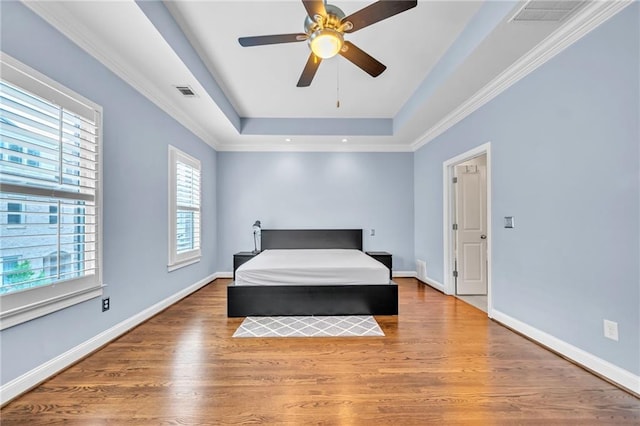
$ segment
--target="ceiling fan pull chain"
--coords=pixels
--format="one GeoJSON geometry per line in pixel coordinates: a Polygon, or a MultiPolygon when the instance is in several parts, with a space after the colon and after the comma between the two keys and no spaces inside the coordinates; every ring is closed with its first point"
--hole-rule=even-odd
{"type": "Polygon", "coordinates": [[[340,58],[336,58],[337,60],[336,59],[337,81],[337,90],[336,95],[337,99],[336,104],[336,108],[339,108],[340,106],[340,101],[339,82],[339,66],[340,58]]]}

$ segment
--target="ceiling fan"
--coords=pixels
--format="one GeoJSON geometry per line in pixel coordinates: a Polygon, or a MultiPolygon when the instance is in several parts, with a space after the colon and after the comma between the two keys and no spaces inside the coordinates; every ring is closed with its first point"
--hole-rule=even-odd
{"type": "Polygon", "coordinates": [[[322,0],[301,0],[307,12],[304,22],[304,33],[300,33],[243,37],[238,39],[241,46],[245,47],[294,42],[308,41],[311,52],[296,87],[306,87],[310,85],[323,58],[327,59],[339,54],[372,76],[377,77],[386,69],[384,65],[348,41],[344,40],[343,33],[352,33],[373,24],[410,9],[417,5],[417,0],[380,0],[347,16],[341,9],[322,0]]]}

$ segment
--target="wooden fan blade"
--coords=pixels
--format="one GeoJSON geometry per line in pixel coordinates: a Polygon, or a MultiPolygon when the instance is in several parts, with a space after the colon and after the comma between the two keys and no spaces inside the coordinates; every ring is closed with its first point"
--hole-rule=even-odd
{"type": "Polygon", "coordinates": [[[297,87],[308,87],[311,83],[322,60],[321,58],[317,56],[313,53],[311,53],[308,59],[304,69],[297,84],[297,87]]]}
{"type": "Polygon", "coordinates": [[[314,15],[326,16],[326,12],[325,5],[323,0],[301,0],[307,12],[308,16],[312,18],[315,22],[314,15]]]}
{"type": "Polygon", "coordinates": [[[297,33],[295,34],[291,34],[269,35],[262,36],[242,37],[238,39],[239,43],[244,47],[267,45],[274,44],[296,42],[303,41],[308,38],[307,34],[303,33],[297,33]]]}
{"type": "Polygon", "coordinates": [[[353,27],[349,29],[345,29],[345,33],[352,33],[373,24],[410,9],[417,5],[417,0],[380,0],[342,19],[341,23],[344,23],[348,21],[352,23],[353,27]]]}
{"type": "Polygon", "coordinates": [[[344,57],[373,77],[376,77],[386,70],[386,66],[381,63],[360,49],[352,43],[346,40],[343,45],[347,48],[339,52],[342,57],[344,57]]]}

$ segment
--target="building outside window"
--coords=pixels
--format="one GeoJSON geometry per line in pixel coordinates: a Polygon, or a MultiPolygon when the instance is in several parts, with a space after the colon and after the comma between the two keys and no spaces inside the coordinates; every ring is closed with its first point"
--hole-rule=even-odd
{"type": "Polygon", "coordinates": [[[3,285],[7,284],[11,284],[16,278],[20,278],[15,275],[20,271],[18,266],[19,262],[19,256],[7,256],[2,259],[3,264],[2,271],[3,269],[2,282],[3,285]]]}
{"type": "Polygon", "coordinates": [[[49,223],[50,225],[54,225],[58,223],[58,206],[56,205],[50,205],[49,208],[49,223]]]}
{"type": "Polygon", "coordinates": [[[18,225],[23,223],[23,217],[22,213],[23,209],[23,205],[20,203],[7,203],[7,224],[12,225],[18,225]]]}
{"type": "Polygon", "coordinates": [[[43,262],[44,270],[44,274],[51,279],[57,279],[66,277],[74,270],[72,262],[72,258],[71,254],[65,252],[61,252],[60,259],[58,259],[58,252],[54,252],[43,258],[43,262]]]}

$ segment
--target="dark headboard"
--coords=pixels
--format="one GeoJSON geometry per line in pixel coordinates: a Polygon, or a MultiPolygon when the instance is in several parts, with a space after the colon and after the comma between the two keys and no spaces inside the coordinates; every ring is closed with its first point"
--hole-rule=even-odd
{"type": "Polygon", "coordinates": [[[317,230],[309,229],[276,230],[264,229],[261,232],[261,249],[353,249],[362,250],[362,229],[319,229],[317,230]]]}

